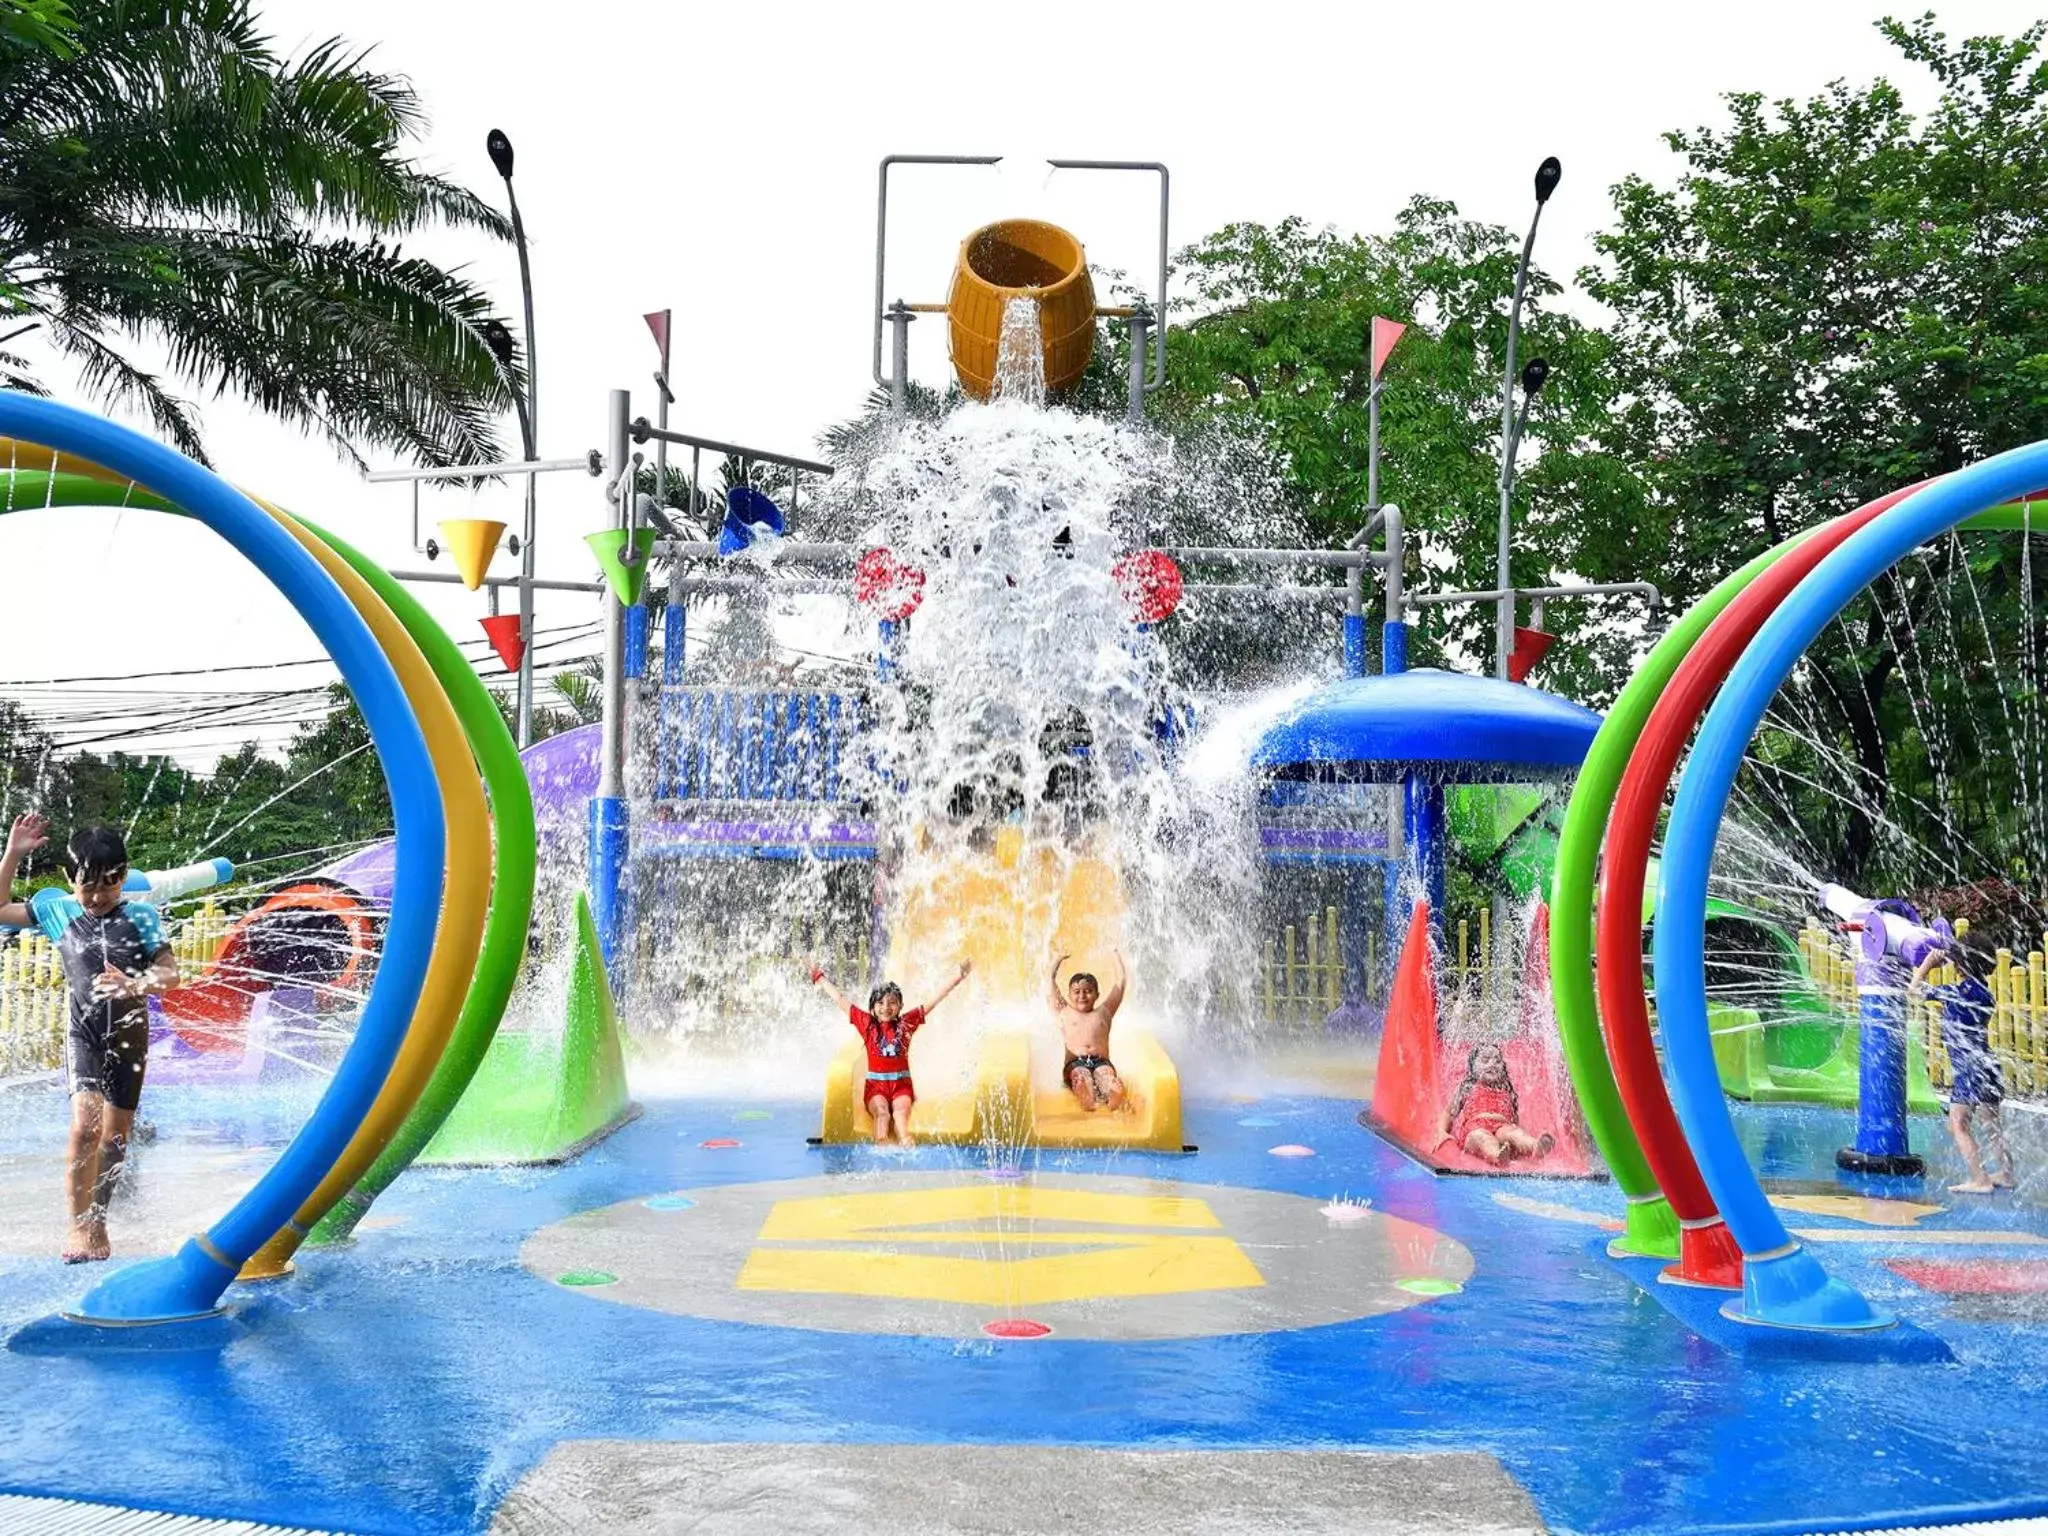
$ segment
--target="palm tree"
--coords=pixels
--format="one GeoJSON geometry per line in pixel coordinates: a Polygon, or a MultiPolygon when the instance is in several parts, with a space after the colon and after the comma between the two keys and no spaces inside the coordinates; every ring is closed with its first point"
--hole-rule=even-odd
{"type": "MultiPolygon", "coordinates": [[[[510,407],[518,380],[497,362],[481,333],[492,306],[476,285],[389,242],[436,223],[509,239],[507,223],[475,195],[421,169],[405,152],[422,127],[422,105],[407,80],[369,67],[365,54],[334,38],[287,59],[238,0],[0,0],[0,347],[37,330],[104,402],[146,410],[160,433],[193,457],[204,457],[193,407],[125,350],[145,340],[162,348],[177,379],[201,392],[241,394],[277,417],[323,434],[352,462],[361,441],[442,463],[496,458],[493,424],[510,407]]],[[[41,393],[29,361],[0,350],[0,383],[41,393]]]]}

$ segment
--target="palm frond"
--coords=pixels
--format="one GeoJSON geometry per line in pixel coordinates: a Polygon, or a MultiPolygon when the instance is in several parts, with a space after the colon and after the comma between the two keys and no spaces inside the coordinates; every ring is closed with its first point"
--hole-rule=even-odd
{"type": "Polygon", "coordinates": [[[113,406],[138,406],[147,412],[155,428],[182,452],[202,463],[207,463],[198,429],[187,405],[167,390],[158,377],[134,366],[93,333],[53,318],[50,329],[55,344],[78,361],[81,377],[87,388],[113,406]]]}

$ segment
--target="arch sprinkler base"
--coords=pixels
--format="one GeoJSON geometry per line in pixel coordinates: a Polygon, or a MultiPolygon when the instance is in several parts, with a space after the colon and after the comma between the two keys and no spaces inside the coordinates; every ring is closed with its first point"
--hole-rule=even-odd
{"type": "Polygon", "coordinates": [[[1813,1255],[1796,1244],[1780,1254],[1750,1257],[1744,1265],[1742,1295],[1723,1304],[1719,1311],[1724,1318],[1753,1327],[1828,1332],[1877,1332],[1897,1327],[1898,1318],[1874,1306],[1855,1288],[1828,1276],[1813,1255]]]}

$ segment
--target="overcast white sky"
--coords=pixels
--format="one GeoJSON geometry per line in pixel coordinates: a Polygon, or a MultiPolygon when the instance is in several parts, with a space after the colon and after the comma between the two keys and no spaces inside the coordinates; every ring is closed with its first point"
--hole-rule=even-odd
{"type": "MultiPolygon", "coordinates": [[[[1565,177],[1546,214],[1538,256],[1556,274],[1575,271],[1609,212],[1608,188],[1625,173],[1673,174],[1659,132],[1719,120],[1722,91],[1808,94],[1832,78],[1889,74],[1921,102],[1929,95],[1871,27],[1882,13],[1915,14],[1919,0],[1720,0],[1716,3],[1290,3],[1224,8],[1113,0],[1053,11],[953,3],[692,5],[596,0],[569,8],[448,0],[263,0],[263,20],[289,48],[343,33],[416,83],[433,117],[419,158],[494,198],[500,191],[482,146],[492,126],[511,135],[535,270],[543,454],[552,458],[600,445],[607,390],[626,386],[651,415],[654,351],[641,312],[674,308],[676,426],[719,438],[807,453],[820,428],[855,411],[869,386],[876,161],[887,152],[1004,154],[998,171],[899,169],[892,180],[888,297],[942,299],[958,238],[992,216],[1045,216],[1077,231],[1096,264],[1151,271],[1157,202],[1150,178],[1046,172],[1045,156],[1161,160],[1173,168],[1172,240],[1177,247],[1227,222],[1301,216],[1355,230],[1382,230],[1416,191],[1451,198],[1470,216],[1523,227],[1535,163],[1555,153],[1565,177]]],[[[68,512],[0,520],[0,611],[8,637],[0,683],[314,656],[311,636],[269,588],[205,530],[163,517],[68,512]]],[[[224,399],[203,409],[210,450],[228,476],[318,518],[395,567],[414,566],[405,490],[362,485],[325,446],[224,399]]],[[[595,481],[560,476],[545,484],[539,557],[543,575],[593,575],[581,536],[602,521],[595,481]]],[[[511,249],[440,236],[421,248],[472,266],[516,317],[519,287],[511,249]]],[[[2024,28],[2048,0],[1950,0],[1939,12],[1951,35],[2024,28]]],[[[483,595],[430,587],[428,600],[459,639],[474,635],[483,595]]],[[[913,330],[914,373],[936,383],[946,371],[943,325],[926,319],[913,330]]],[[[541,628],[594,620],[594,599],[542,594],[541,628]]],[[[478,497],[516,524],[514,490],[478,497]]],[[[443,492],[430,511],[461,516],[468,494],[443,492]]],[[[211,686],[268,686],[277,674],[207,679],[211,686]]],[[[203,760],[221,739],[199,736],[185,753],[203,760]]]]}

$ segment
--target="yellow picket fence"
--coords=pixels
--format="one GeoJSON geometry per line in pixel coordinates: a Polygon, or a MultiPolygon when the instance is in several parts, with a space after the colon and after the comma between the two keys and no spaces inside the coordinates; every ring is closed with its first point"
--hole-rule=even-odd
{"type": "MultiPolygon", "coordinates": [[[[2048,1098],[2048,934],[2043,934],[2042,947],[2020,956],[2009,949],[1999,948],[1985,981],[1994,998],[1989,1033],[1990,1048],[2001,1063],[2006,1094],[2019,1098],[2048,1098]]],[[[1836,1012],[1853,1019],[1858,1010],[1854,957],[1847,942],[1817,921],[1810,921],[1799,936],[1800,951],[1816,988],[1836,1012]]],[[[1941,1038],[1942,1003],[1923,994],[1912,1000],[1913,1023],[1923,1032],[1930,1077],[1936,1089],[1944,1089],[1953,1081],[1953,1071],[1941,1038]]],[[[1954,966],[1942,966],[1929,979],[1945,986],[1958,980],[1954,966]]]]}
{"type": "MultiPolygon", "coordinates": [[[[67,1011],[66,984],[55,946],[41,934],[29,929],[8,940],[0,937],[0,1076],[61,1066],[67,1011]]],[[[170,942],[184,976],[195,976],[215,956],[229,921],[211,901],[197,912],[168,922],[170,942]]]]}

